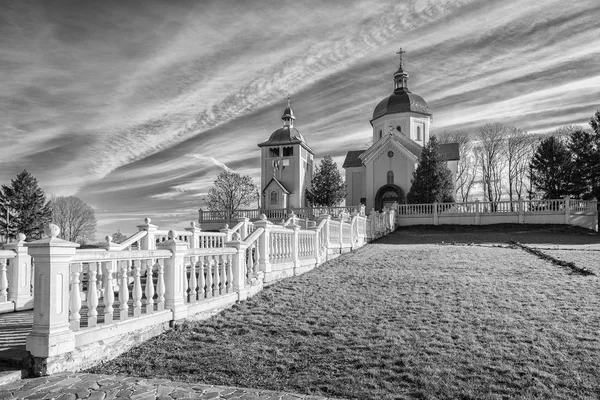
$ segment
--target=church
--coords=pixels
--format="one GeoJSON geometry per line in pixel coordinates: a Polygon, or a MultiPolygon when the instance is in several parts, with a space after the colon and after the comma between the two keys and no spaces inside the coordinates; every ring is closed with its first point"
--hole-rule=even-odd
{"type": "MultiPolygon", "coordinates": [[[[370,123],[372,127],[372,145],[365,150],[353,150],[348,152],[343,165],[347,187],[346,205],[365,204],[366,208],[380,210],[391,205],[395,202],[402,204],[406,202],[406,195],[410,189],[413,172],[417,167],[422,150],[429,140],[432,115],[426,102],[422,97],[409,91],[408,86],[409,73],[404,69],[403,52],[401,48],[398,53],[400,60],[399,69],[393,74],[394,92],[379,102],[375,108],[370,123]]],[[[442,155],[453,175],[453,183],[457,172],[459,155],[458,143],[440,144],[442,155]]]]}
{"type": "MultiPolygon", "coordinates": [[[[376,106],[370,123],[372,127],[372,144],[367,150],[353,150],[348,152],[343,164],[347,189],[346,205],[351,206],[363,204],[369,209],[380,210],[384,207],[389,207],[395,202],[402,204],[406,202],[406,194],[410,189],[413,172],[417,167],[422,149],[428,143],[432,115],[425,100],[420,96],[409,91],[408,86],[409,73],[404,70],[403,59],[404,52],[399,50],[400,64],[398,69],[394,74],[394,92],[382,100],[376,106]]],[[[294,125],[295,118],[288,96],[288,103],[282,115],[283,126],[273,132],[267,141],[258,144],[261,150],[261,184],[260,209],[288,209],[308,207],[305,191],[310,186],[313,176],[313,161],[315,153],[307,143],[304,137],[294,125]]],[[[454,177],[456,176],[459,154],[457,143],[439,145],[442,155],[454,177]]]]}

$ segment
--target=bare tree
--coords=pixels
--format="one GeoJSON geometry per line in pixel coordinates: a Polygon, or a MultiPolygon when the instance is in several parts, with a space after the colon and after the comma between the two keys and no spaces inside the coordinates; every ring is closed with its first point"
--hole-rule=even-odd
{"type": "Polygon", "coordinates": [[[531,143],[533,137],[515,127],[508,127],[507,132],[506,143],[504,147],[504,155],[507,165],[507,170],[509,198],[511,202],[511,210],[514,197],[521,198],[524,191],[527,185],[527,179],[529,162],[533,154],[531,143]]]}
{"type": "Polygon", "coordinates": [[[257,193],[257,189],[252,180],[251,176],[247,175],[243,175],[232,171],[227,170],[219,174],[214,182],[215,187],[210,189],[207,196],[206,203],[209,209],[213,211],[228,211],[233,212],[244,207],[248,207],[258,199],[257,193]]]}
{"type": "Polygon", "coordinates": [[[506,164],[504,154],[505,139],[507,135],[507,128],[504,124],[498,123],[489,123],[478,127],[475,135],[479,143],[475,150],[476,157],[478,158],[480,167],[484,194],[489,201],[496,202],[500,200],[502,195],[503,174],[506,164]]]}
{"type": "Polygon", "coordinates": [[[478,168],[478,158],[473,154],[474,146],[469,134],[464,131],[444,131],[434,136],[438,137],[440,143],[458,143],[460,156],[455,183],[455,187],[457,196],[462,202],[467,202],[471,191],[475,185],[478,168]]]}
{"type": "Polygon", "coordinates": [[[87,241],[93,241],[96,230],[96,219],[94,209],[76,196],[70,196],[66,197],[62,196],[56,197],[55,195],[51,200],[53,210],[52,215],[52,222],[60,228],[60,237],[66,240],[83,244],[87,241]]]}

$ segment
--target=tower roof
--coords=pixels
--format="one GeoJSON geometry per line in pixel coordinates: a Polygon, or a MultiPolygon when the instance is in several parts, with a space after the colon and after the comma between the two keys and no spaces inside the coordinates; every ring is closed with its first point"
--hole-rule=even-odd
{"type": "Polygon", "coordinates": [[[290,103],[290,96],[287,97],[288,104],[283,113],[282,118],[284,121],[284,125],[273,132],[267,141],[258,144],[258,147],[283,145],[300,144],[309,152],[314,155],[315,153],[308,145],[300,131],[291,124],[285,123],[287,121],[295,119],[290,103]]]}
{"type": "Polygon", "coordinates": [[[424,99],[420,96],[411,92],[408,88],[408,82],[409,74],[404,68],[403,54],[406,53],[400,47],[400,51],[395,53],[399,55],[400,61],[398,69],[394,74],[394,90],[392,94],[380,101],[374,110],[372,120],[376,119],[385,115],[390,114],[406,112],[415,112],[431,116],[428,106],[424,99]]]}

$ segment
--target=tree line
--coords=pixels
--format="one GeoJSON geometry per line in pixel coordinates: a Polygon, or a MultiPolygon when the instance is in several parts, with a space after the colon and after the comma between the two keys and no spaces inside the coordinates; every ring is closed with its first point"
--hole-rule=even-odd
{"type": "Polygon", "coordinates": [[[41,239],[48,224],[52,222],[60,228],[60,238],[66,240],[83,244],[93,241],[96,230],[96,219],[94,209],[76,196],[52,196],[49,200],[34,176],[25,169],[8,185],[1,185],[0,190],[0,232],[5,242],[15,239],[19,233],[25,234],[28,241],[41,239]]]}
{"type": "Polygon", "coordinates": [[[471,200],[475,187],[480,185],[486,200],[495,202],[507,197],[511,201],[518,199],[548,199],[569,196],[586,200],[599,197],[600,189],[600,109],[589,120],[590,129],[585,129],[579,126],[564,126],[548,134],[529,134],[516,127],[500,123],[489,123],[477,127],[474,132],[456,131],[445,131],[437,135],[440,143],[459,142],[460,159],[454,184],[456,191],[456,201],[463,202],[471,200]]]}

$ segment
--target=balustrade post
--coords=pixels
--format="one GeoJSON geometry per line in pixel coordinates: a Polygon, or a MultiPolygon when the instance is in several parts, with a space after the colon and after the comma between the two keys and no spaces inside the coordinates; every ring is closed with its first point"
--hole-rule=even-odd
{"type": "Polygon", "coordinates": [[[248,230],[249,218],[245,217],[240,217],[239,219],[238,217],[238,222],[243,222],[242,226],[241,226],[239,231],[241,239],[241,240],[245,240],[248,236],[248,230]]]}
{"type": "Polygon", "coordinates": [[[435,202],[433,204],[433,225],[439,225],[438,205],[438,204],[439,203],[435,202]]]}
{"type": "Polygon", "coordinates": [[[60,359],[53,365],[51,358],[75,350],[75,341],[74,332],[70,330],[69,313],[70,262],[79,244],[60,239],[58,237],[60,230],[58,226],[50,223],[49,230],[50,237],[26,244],[30,255],[35,261],[33,328],[26,340],[26,349],[36,358],[47,359],[45,360],[35,360],[34,371],[35,375],[46,375],[60,369],[60,359]]]}
{"type": "Polygon", "coordinates": [[[480,225],[481,223],[481,212],[480,203],[479,199],[476,199],[475,202],[475,225],[480,225]]]}
{"type": "Polygon", "coordinates": [[[171,250],[172,256],[164,260],[165,264],[164,272],[165,294],[165,308],[173,310],[173,319],[176,320],[187,317],[187,307],[183,300],[186,293],[186,289],[183,284],[186,271],[184,256],[189,248],[189,243],[182,241],[176,239],[177,235],[176,231],[170,230],[168,233],[169,240],[159,243],[157,247],[160,249],[171,250]]]}
{"type": "Polygon", "coordinates": [[[229,229],[229,224],[225,224],[223,228],[221,229],[220,230],[221,233],[225,233],[226,237],[225,238],[225,242],[233,240],[232,239],[233,230],[229,229]]]}
{"type": "Polygon", "coordinates": [[[14,302],[15,311],[29,309],[33,308],[34,302],[31,290],[31,259],[24,241],[26,237],[23,233],[19,233],[15,242],[4,245],[4,250],[12,250],[17,254],[9,263],[7,270],[8,282],[8,296],[7,300],[14,302]]]}
{"type": "Polygon", "coordinates": [[[519,206],[518,215],[518,222],[522,225],[525,221],[524,215],[525,217],[524,210],[524,203],[522,199],[520,197],[518,200],[518,208],[519,206]]]}
{"type": "Polygon", "coordinates": [[[313,236],[313,241],[314,253],[313,255],[315,259],[315,265],[317,266],[321,264],[320,249],[320,243],[321,235],[323,234],[318,228],[318,226],[314,227],[308,228],[316,233],[313,236]]]}
{"type": "Polygon", "coordinates": [[[246,273],[245,269],[246,267],[246,256],[249,245],[246,243],[241,241],[241,236],[237,233],[233,235],[232,240],[225,243],[226,247],[232,248],[236,248],[236,254],[232,255],[233,291],[238,293],[238,300],[240,301],[248,299],[248,294],[245,289],[246,273]]]}
{"type": "Polygon", "coordinates": [[[201,227],[197,226],[196,222],[192,221],[189,226],[191,227],[185,228],[186,231],[191,232],[192,235],[190,239],[190,247],[193,248],[198,248],[200,247],[199,242],[200,244],[200,236],[202,231],[201,227]]]}
{"type": "Polygon", "coordinates": [[[145,230],[148,232],[146,236],[140,240],[140,250],[156,250],[156,232],[159,226],[151,224],[151,218],[145,218],[145,224],[139,225],[137,226],[138,230],[145,230]]]}
{"type": "Polygon", "coordinates": [[[264,233],[259,237],[259,270],[264,273],[265,280],[269,280],[272,272],[272,265],[270,261],[270,249],[269,247],[271,230],[273,225],[270,221],[268,221],[265,214],[261,214],[260,220],[254,222],[255,227],[258,228],[262,227],[264,229],[264,233]]]}
{"type": "Polygon", "coordinates": [[[566,197],[565,195],[564,202],[565,207],[564,214],[565,216],[564,223],[568,225],[569,223],[570,225],[570,197],[568,194],[566,197]]]}
{"type": "Polygon", "coordinates": [[[293,230],[292,247],[292,258],[294,265],[294,269],[293,271],[294,275],[297,275],[297,270],[300,266],[299,251],[299,232],[301,228],[300,225],[293,224],[288,227],[293,230]]]}

